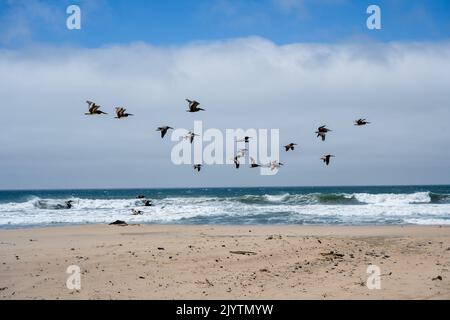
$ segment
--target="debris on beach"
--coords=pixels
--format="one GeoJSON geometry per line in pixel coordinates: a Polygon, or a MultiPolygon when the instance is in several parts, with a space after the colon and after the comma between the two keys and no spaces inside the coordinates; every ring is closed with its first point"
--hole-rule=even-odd
{"type": "Polygon", "coordinates": [[[442,276],[438,275],[437,277],[433,278],[432,277],[432,281],[438,280],[442,281],[442,276]]]}
{"type": "Polygon", "coordinates": [[[257,253],[250,251],[243,251],[240,250],[236,251],[230,251],[231,254],[249,255],[256,255],[257,253]]]}
{"type": "Polygon", "coordinates": [[[332,260],[337,259],[344,259],[342,258],[346,255],[344,254],[339,253],[332,251],[324,253],[319,253],[323,256],[327,258],[326,259],[332,260]]]}
{"type": "Polygon", "coordinates": [[[270,235],[270,236],[265,239],[268,240],[272,240],[276,239],[281,240],[282,238],[282,236],[280,235],[270,235]]]}
{"type": "Polygon", "coordinates": [[[212,287],[213,285],[214,287],[214,284],[206,278],[205,281],[208,285],[212,287]]]}

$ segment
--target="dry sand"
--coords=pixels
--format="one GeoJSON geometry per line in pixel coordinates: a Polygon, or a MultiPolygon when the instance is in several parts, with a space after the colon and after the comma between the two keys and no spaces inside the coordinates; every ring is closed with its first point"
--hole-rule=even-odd
{"type": "Polygon", "coordinates": [[[450,227],[405,226],[365,227],[257,226],[120,226],[93,225],[85,226],[11,230],[0,230],[0,299],[312,299],[450,299],[450,227]],[[78,265],[81,269],[81,289],[77,291],[66,289],[67,269],[69,265],[78,265]],[[381,290],[369,290],[366,285],[367,267],[372,264],[379,266],[381,271],[381,290]],[[240,254],[233,251],[249,251],[253,253],[240,254]]]}

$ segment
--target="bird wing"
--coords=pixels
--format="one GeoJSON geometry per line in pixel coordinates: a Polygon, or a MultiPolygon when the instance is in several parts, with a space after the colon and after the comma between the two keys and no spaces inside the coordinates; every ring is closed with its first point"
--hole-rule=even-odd
{"type": "Polygon", "coordinates": [[[191,102],[191,108],[194,109],[200,105],[200,103],[194,100],[194,101],[191,102]]]}
{"type": "Polygon", "coordinates": [[[124,109],[120,107],[116,107],[116,115],[119,117],[123,115],[124,109]]]}
{"type": "Polygon", "coordinates": [[[164,137],[166,134],[168,130],[168,128],[162,128],[161,133],[161,138],[165,138],[164,137]]]}
{"type": "Polygon", "coordinates": [[[95,103],[91,101],[87,100],[86,102],[88,105],[89,111],[91,111],[91,108],[96,105],[95,104],[95,103]]]}

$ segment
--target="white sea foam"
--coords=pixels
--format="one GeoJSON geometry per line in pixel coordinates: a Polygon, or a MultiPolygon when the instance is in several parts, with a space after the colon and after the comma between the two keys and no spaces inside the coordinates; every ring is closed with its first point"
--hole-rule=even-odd
{"type": "Polygon", "coordinates": [[[35,197],[23,202],[0,203],[0,226],[55,224],[104,223],[118,219],[130,222],[149,223],[300,223],[343,223],[347,224],[378,223],[449,224],[450,218],[450,203],[432,203],[428,191],[409,194],[370,194],[366,193],[344,194],[308,194],[248,195],[232,197],[171,197],[155,200],[153,207],[142,207],[142,200],[130,199],[85,199],[79,198],[57,199],[42,199],[35,197]],[[144,212],[143,216],[132,216],[131,211],[134,207],[144,212]],[[65,205],[67,200],[73,200],[71,209],[65,205]]]}

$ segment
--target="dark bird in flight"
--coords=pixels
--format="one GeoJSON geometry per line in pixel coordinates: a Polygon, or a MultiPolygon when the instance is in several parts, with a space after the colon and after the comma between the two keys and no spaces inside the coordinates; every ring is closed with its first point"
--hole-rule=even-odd
{"type": "Polygon", "coordinates": [[[115,118],[119,119],[128,117],[129,116],[133,116],[133,114],[126,113],[126,109],[121,107],[116,107],[116,116],[115,118]]]}
{"type": "Polygon", "coordinates": [[[161,138],[165,138],[164,137],[168,131],[169,129],[173,129],[172,127],[168,126],[164,126],[162,127],[158,127],[156,131],[160,131],[161,133],[161,138]]]}
{"type": "Polygon", "coordinates": [[[189,140],[192,145],[195,136],[197,136],[199,135],[192,132],[190,130],[187,135],[184,136],[184,139],[189,140]]]}
{"type": "Polygon", "coordinates": [[[95,115],[108,114],[98,109],[102,106],[100,106],[95,103],[91,101],[86,101],[87,105],[88,103],[89,112],[84,114],[87,115],[95,115]]]}
{"type": "Polygon", "coordinates": [[[201,104],[200,103],[194,100],[192,100],[186,99],[189,105],[189,110],[186,111],[188,112],[192,112],[205,111],[205,109],[197,107],[201,104]]]}
{"type": "Polygon", "coordinates": [[[194,170],[198,170],[196,171],[200,172],[202,165],[203,164],[196,164],[193,166],[194,170]]]}
{"type": "Polygon", "coordinates": [[[326,134],[327,133],[333,130],[331,130],[325,127],[327,126],[324,125],[320,127],[319,127],[315,133],[317,134],[317,137],[321,137],[323,142],[324,140],[325,142],[326,134]]]}
{"type": "Polygon", "coordinates": [[[367,119],[359,119],[355,121],[354,125],[357,126],[363,126],[371,123],[365,120],[367,119]]]}
{"type": "Polygon", "coordinates": [[[251,163],[250,168],[254,168],[261,167],[261,165],[256,162],[254,158],[251,158],[251,163]]]}
{"type": "Polygon", "coordinates": [[[150,200],[144,200],[143,205],[143,206],[150,207],[148,206],[153,206],[152,201],[150,200]]]}
{"type": "Polygon", "coordinates": [[[284,145],[286,152],[290,150],[294,150],[294,146],[298,145],[295,143],[291,143],[289,144],[285,146],[284,145]]]}
{"type": "Polygon", "coordinates": [[[73,205],[74,201],[73,200],[69,200],[65,202],[66,207],[67,209],[71,209],[73,205]]]}
{"type": "Polygon", "coordinates": [[[336,157],[333,155],[323,155],[325,156],[321,157],[321,161],[322,159],[327,166],[328,166],[330,162],[330,158],[332,157],[336,157]]]}
{"type": "Polygon", "coordinates": [[[233,159],[234,163],[236,167],[236,169],[239,169],[240,165],[240,160],[239,162],[240,155],[236,155],[233,159]]]}

